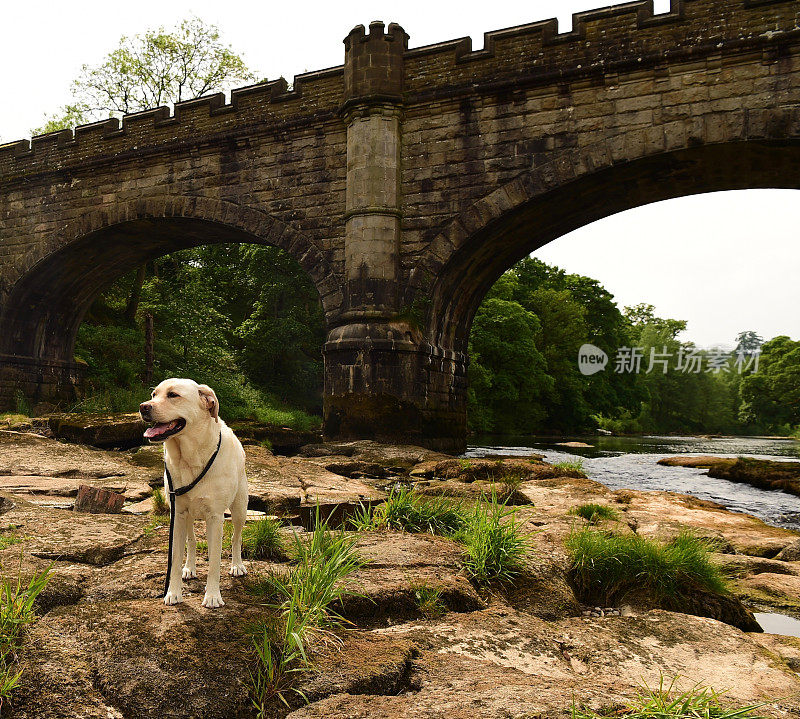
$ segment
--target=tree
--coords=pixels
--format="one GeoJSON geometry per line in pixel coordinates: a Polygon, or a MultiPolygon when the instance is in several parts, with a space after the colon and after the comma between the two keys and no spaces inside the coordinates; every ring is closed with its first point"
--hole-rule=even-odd
{"type": "Polygon", "coordinates": [[[242,58],[221,42],[218,27],[204,24],[198,17],[184,20],[168,33],[163,27],[130,38],[122,35],[118,48],[109,53],[102,63],[95,66],[83,65],[79,76],[72,84],[73,101],[62,108],[61,112],[47,118],[43,126],[34,130],[33,134],[51,132],[90,122],[200,97],[210,92],[226,89],[235,84],[254,80],[254,75],[247,68],[242,58]]]}
{"type": "Polygon", "coordinates": [[[745,331],[738,334],[736,338],[737,345],[736,347],[736,351],[746,354],[752,354],[760,349],[764,341],[763,338],[753,331],[745,331]]]}
{"type": "Polygon", "coordinates": [[[757,429],[779,432],[784,432],[800,425],[800,341],[794,341],[786,336],[777,336],[762,345],[758,372],[741,377],[740,392],[742,402],[739,412],[741,420],[755,425],[757,429]]]}

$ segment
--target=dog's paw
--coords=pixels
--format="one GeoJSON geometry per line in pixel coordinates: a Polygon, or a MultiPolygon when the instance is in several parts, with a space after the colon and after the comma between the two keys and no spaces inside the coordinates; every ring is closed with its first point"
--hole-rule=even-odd
{"type": "Polygon", "coordinates": [[[240,563],[241,564],[232,564],[229,571],[230,575],[238,577],[239,576],[243,576],[247,574],[247,570],[244,564],[240,563]]]}
{"type": "Polygon", "coordinates": [[[182,579],[186,580],[193,579],[197,578],[197,574],[195,569],[192,569],[188,567],[184,566],[182,570],[182,579]]]}
{"type": "Polygon", "coordinates": [[[224,602],[219,591],[213,592],[207,591],[204,597],[202,602],[202,606],[209,609],[218,608],[224,606],[224,602]]]}
{"type": "Polygon", "coordinates": [[[181,591],[174,592],[172,591],[168,591],[164,598],[165,605],[174,605],[183,601],[182,595],[181,591]]]}

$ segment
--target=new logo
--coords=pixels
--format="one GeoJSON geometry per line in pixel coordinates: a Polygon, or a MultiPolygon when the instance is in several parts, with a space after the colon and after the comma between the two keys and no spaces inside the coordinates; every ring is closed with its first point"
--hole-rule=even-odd
{"type": "Polygon", "coordinates": [[[592,375],[600,371],[604,370],[608,362],[608,356],[603,350],[591,344],[583,344],[578,351],[578,364],[580,372],[584,375],[592,375]]]}

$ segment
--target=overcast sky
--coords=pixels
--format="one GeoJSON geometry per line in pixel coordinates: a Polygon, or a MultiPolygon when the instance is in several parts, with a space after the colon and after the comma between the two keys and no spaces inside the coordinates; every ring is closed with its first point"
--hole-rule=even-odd
{"type": "MultiPolygon", "coordinates": [[[[69,87],[83,63],[98,64],[120,39],[160,25],[167,27],[192,14],[219,26],[224,38],[262,78],[286,77],[343,63],[343,38],[353,26],[378,19],[400,23],[410,35],[410,47],[471,35],[474,50],[483,46],[483,32],[557,16],[562,31],[570,30],[572,13],[610,4],[593,0],[537,0],[464,4],[430,1],[321,3],[316,1],[296,2],[186,1],[74,2],[5,2],[0,15],[0,139],[6,142],[29,136],[31,129],[69,100],[69,87]]],[[[684,338],[703,346],[731,344],[738,331],[753,329],[767,338],[783,333],[800,339],[800,249],[797,226],[798,197],[791,191],[772,190],[696,196],[647,206],[613,216],[558,239],[536,253],[543,260],[598,279],[616,296],[620,306],[646,302],[655,305],[658,315],[689,320],[684,338]]],[[[655,0],[656,12],[669,10],[669,0],[655,0]]]]}

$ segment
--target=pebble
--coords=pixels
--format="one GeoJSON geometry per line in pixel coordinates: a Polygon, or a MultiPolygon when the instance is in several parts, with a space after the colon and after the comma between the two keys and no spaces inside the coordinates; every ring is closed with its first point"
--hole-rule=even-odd
{"type": "Polygon", "coordinates": [[[592,607],[582,609],[582,616],[595,618],[610,616],[621,616],[621,611],[619,608],[611,607],[592,607]]]}

